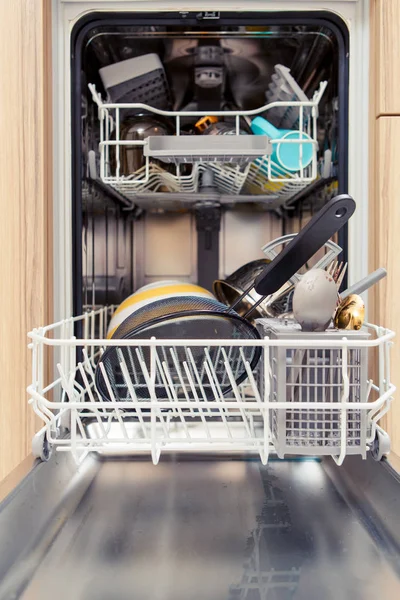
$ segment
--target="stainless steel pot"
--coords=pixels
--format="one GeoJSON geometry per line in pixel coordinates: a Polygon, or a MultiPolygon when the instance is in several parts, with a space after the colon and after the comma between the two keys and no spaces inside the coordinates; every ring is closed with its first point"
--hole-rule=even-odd
{"type": "MultiPolygon", "coordinates": [[[[134,116],[130,116],[122,122],[120,132],[120,137],[122,141],[141,141],[150,136],[174,135],[175,130],[166,118],[147,114],[139,114],[134,116]]],[[[120,149],[121,176],[130,176],[142,167],[145,163],[142,146],[135,146],[123,145],[120,149]]],[[[116,151],[114,147],[110,155],[112,173],[116,173],[116,151]]]]}
{"type": "MultiPolygon", "coordinates": [[[[248,289],[257,277],[271,261],[266,258],[252,261],[242,266],[233,273],[226,280],[216,280],[213,285],[213,290],[214,294],[219,301],[229,306],[233,305],[246,289],[248,289]]],[[[294,286],[290,286],[282,290],[281,294],[275,295],[273,299],[267,298],[255,309],[251,317],[252,320],[262,317],[274,317],[284,311],[286,307],[281,307],[281,303],[286,301],[289,293],[294,286]]],[[[243,316],[261,297],[253,287],[235,308],[239,315],[243,316]]]]}

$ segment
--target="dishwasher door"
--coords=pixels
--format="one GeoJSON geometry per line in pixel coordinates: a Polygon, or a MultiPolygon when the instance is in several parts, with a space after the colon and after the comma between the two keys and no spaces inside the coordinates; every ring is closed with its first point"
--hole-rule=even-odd
{"type": "Polygon", "coordinates": [[[172,455],[155,467],[148,461],[99,461],[87,459],[75,474],[66,494],[57,501],[57,483],[72,476],[68,455],[57,455],[47,463],[39,463],[0,511],[1,598],[98,600],[139,598],[143,600],[229,599],[298,600],[369,600],[398,598],[400,594],[400,565],[399,480],[386,464],[350,457],[338,469],[331,460],[296,460],[274,461],[263,467],[258,460],[180,458],[172,455]]]}

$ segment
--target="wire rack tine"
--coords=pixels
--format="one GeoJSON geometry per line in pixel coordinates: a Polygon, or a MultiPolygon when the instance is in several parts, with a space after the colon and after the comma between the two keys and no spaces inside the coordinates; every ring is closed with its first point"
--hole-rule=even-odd
{"type": "MultiPolygon", "coordinates": [[[[218,377],[215,370],[215,362],[214,365],[207,347],[204,351],[206,358],[205,367],[208,363],[209,370],[209,374],[210,373],[215,385],[214,386],[218,395],[218,399],[225,403],[225,397],[221,390],[221,386],[219,382],[218,377]]],[[[221,408],[228,414],[230,412],[225,408],[221,408]]]]}
{"type": "MultiPolygon", "coordinates": [[[[216,347],[216,355],[213,362],[214,365],[218,365],[220,360],[221,348],[222,347],[218,347],[217,349],[216,347]]],[[[223,385],[224,383],[224,379],[226,378],[226,374],[222,369],[222,374],[221,372],[222,377],[220,382],[219,385],[223,385]]],[[[207,349],[207,353],[209,354],[209,349],[207,349]]],[[[218,383],[218,378],[217,381],[218,383]]]]}
{"type": "MultiPolygon", "coordinates": [[[[205,371],[209,380],[214,396],[215,400],[218,401],[220,400],[210,368],[206,360],[204,364],[205,371]]],[[[222,420],[226,427],[227,432],[229,437],[232,438],[232,433],[225,415],[225,410],[223,406],[219,406],[221,407],[217,408],[222,420]]]]}
{"type": "MultiPolygon", "coordinates": [[[[61,383],[69,400],[72,402],[76,399],[76,395],[73,383],[73,381],[70,376],[68,379],[60,363],[57,363],[57,369],[59,373],[61,379],[61,383]]],[[[72,371],[72,374],[74,374],[74,371],[72,371]]]]}
{"type": "Polygon", "coordinates": [[[221,346],[222,353],[225,360],[224,363],[225,368],[228,375],[234,396],[239,405],[239,409],[247,433],[251,438],[251,433],[248,421],[244,410],[241,404],[242,401],[240,395],[235,379],[228,361],[228,358],[225,349],[221,346]]]}
{"type": "MultiPolygon", "coordinates": [[[[141,368],[143,374],[149,391],[149,394],[152,385],[150,376],[145,363],[142,359],[142,354],[138,348],[136,348],[137,355],[141,368]]],[[[166,426],[164,417],[161,410],[158,408],[156,409],[165,437],[169,437],[168,430],[166,426]]]]}
{"type": "Polygon", "coordinates": [[[133,356],[132,357],[133,350],[134,349],[128,346],[126,349],[128,355],[131,368],[131,372],[133,376],[135,385],[137,386],[141,385],[139,383],[138,374],[137,374],[133,356]]]}
{"type": "Polygon", "coordinates": [[[178,414],[177,409],[174,405],[173,399],[174,401],[174,399],[170,389],[170,386],[166,378],[162,364],[157,351],[156,356],[156,362],[157,368],[161,378],[162,383],[167,394],[168,398],[171,403],[171,414],[175,416],[178,414]]]}
{"type": "MultiPolygon", "coordinates": [[[[99,394],[98,394],[95,382],[95,374],[92,366],[91,359],[86,349],[82,349],[82,353],[85,360],[86,368],[87,372],[90,376],[91,380],[91,386],[96,392],[100,401],[102,401],[101,395],[99,394]]],[[[102,412],[100,408],[99,410],[101,412],[102,412]]],[[[106,414],[105,412],[104,410],[104,414],[106,414]]]]}
{"type": "MultiPolygon", "coordinates": [[[[204,387],[202,383],[203,379],[201,378],[196,365],[192,352],[190,348],[188,348],[187,353],[189,357],[190,363],[192,367],[194,373],[203,399],[206,404],[208,405],[209,403],[206,392],[205,393],[204,387]]],[[[212,414],[211,409],[209,406],[208,413],[210,415],[212,414]]]]}
{"type": "MultiPolygon", "coordinates": [[[[90,385],[84,368],[83,369],[83,364],[79,361],[78,367],[84,383],[89,398],[91,402],[95,404],[96,401],[93,395],[92,389],[90,385]]],[[[99,413],[99,410],[95,407],[93,407],[93,412],[95,415],[100,428],[103,434],[103,438],[107,437],[106,429],[105,429],[103,421],[99,413]]]]}
{"type": "Polygon", "coordinates": [[[262,400],[256,383],[254,377],[249,361],[245,357],[244,351],[242,347],[239,350],[243,363],[245,367],[246,373],[250,383],[252,391],[257,402],[260,406],[260,408],[263,408],[262,400]]]}
{"type": "Polygon", "coordinates": [[[87,437],[85,429],[82,423],[81,417],[79,412],[77,410],[76,413],[76,417],[75,424],[78,428],[81,436],[83,439],[87,439],[87,437]]]}
{"type": "MultiPolygon", "coordinates": [[[[175,348],[171,347],[170,352],[175,368],[180,384],[186,400],[190,402],[190,397],[189,397],[179,364],[179,361],[176,352],[175,348]]],[[[191,414],[193,414],[193,410],[191,408],[190,410],[191,414]]]]}
{"type": "MultiPolygon", "coordinates": [[[[147,437],[148,433],[143,416],[141,407],[135,391],[134,386],[130,377],[126,362],[122,352],[118,352],[120,362],[119,362],[122,374],[123,374],[130,395],[133,402],[136,406],[135,408],[135,412],[138,418],[139,422],[141,426],[144,437],[147,437]]],[[[104,370],[104,364],[103,367],[104,370]]]]}
{"type": "MultiPolygon", "coordinates": [[[[189,352],[190,348],[186,346],[183,348],[185,355],[185,360],[182,362],[186,362],[187,368],[188,368],[192,378],[192,379],[194,383],[194,378],[196,377],[192,362],[190,361],[190,357],[189,352]]],[[[186,368],[185,371],[186,373],[186,368]]]]}
{"type": "MultiPolygon", "coordinates": [[[[116,403],[117,401],[116,399],[105,370],[104,364],[99,362],[99,367],[102,373],[111,401],[116,403]]],[[[123,436],[127,439],[129,439],[125,424],[122,418],[120,409],[116,406],[115,413],[117,418],[120,425],[123,436]]]]}
{"type": "Polygon", "coordinates": [[[176,404],[176,408],[182,423],[186,436],[189,440],[190,436],[185,418],[185,417],[179,405],[179,399],[176,393],[176,390],[169,370],[168,365],[165,361],[163,364],[164,371],[169,384],[174,400],[176,404]]]}
{"type": "MultiPolygon", "coordinates": [[[[200,401],[190,370],[186,361],[184,361],[183,366],[186,373],[191,390],[196,401],[198,402],[200,401]]],[[[200,417],[205,428],[206,434],[208,439],[211,439],[210,431],[202,407],[198,407],[198,413],[200,417]]]]}

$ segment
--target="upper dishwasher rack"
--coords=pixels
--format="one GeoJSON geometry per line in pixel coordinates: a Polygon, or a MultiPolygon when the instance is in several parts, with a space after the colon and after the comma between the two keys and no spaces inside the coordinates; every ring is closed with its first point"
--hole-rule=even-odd
{"type": "Polygon", "coordinates": [[[208,169],[214,174],[214,185],[222,203],[245,202],[266,203],[270,209],[279,207],[317,178],[317,128],[318,106],[328,82],[323,81],[310,101],[275,101],[253,110],[245,111],[214,111],[213,116],[233,120],[237,135],[182,135],[181,122],[187,117],[206,117],[210,111],[168,111],[137,103],[110,103],[103,101],[94,84],[88,84],[93,100],[97,104],[100,129],[99,156],[100,179],[136,204],[145,208],[154,207],[169,208],[167,194],[174,193],[174,200],[170,208],[185,207],[197,201],[193,194],[200,192],[201,173],[208,169]],[[241,119],[251,119],[259,115],[268,116],[268,111],[286,108],[298,112],[297,127],[291,130],[299,133],[299,139],[271,138],[260,135],[239,135],[241,119]],[[174,126],[175,135],[147,138],[143,140],[121,140],[122,113],[127,110],[144,110],[157,116],[167,117],[174,126]],[[312,145],[312,159],[308,165],[296,172],[288,171],[276,162],[274,150],[279,144],[296,144],[299,148],[299,158],[302,165],[303,147],[307,144],[312,145]],[[129,174],[121,173],[121,158],[123,147],[143,147],[144,166],[129,174]]]}

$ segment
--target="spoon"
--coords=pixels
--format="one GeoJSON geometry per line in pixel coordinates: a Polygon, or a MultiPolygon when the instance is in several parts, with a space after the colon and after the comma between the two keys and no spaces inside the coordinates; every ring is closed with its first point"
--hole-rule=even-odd
{"type": "Polygon", "coordinates": [[[334,322],[335,327],[339,329],[352,330],[358,331],[361,328],[364,321],[365,311],[365,306],[361,297],[355,294],[351,294],[343,299],[336,311],[334,322]]]}
{"type": "Polygon", "coordinates": [[[311,269],[304,274],[295,288],[293,296],[293,310],[295,318],[300,324],[303,331],[324,331],[329,324],[337,304],[337,287],[336,282],[330,272],[320,269],[311,269]]]}
{"type": "Polygon", "coordinates": [[[387,275],[387,271],[383,268],[379,268],[364,278],[354,284],[342,293],[340,302],[335,312],[334,319],[334,324],[338,329],[359,330],[364,322],[365,312],[365,307],[362,298],[358,295],[371,287],[387,275]]]}

